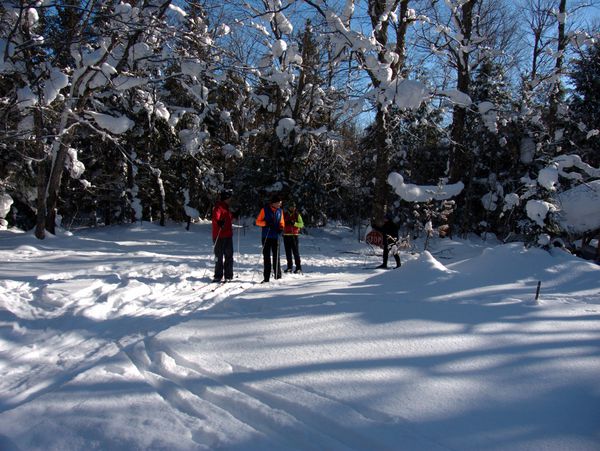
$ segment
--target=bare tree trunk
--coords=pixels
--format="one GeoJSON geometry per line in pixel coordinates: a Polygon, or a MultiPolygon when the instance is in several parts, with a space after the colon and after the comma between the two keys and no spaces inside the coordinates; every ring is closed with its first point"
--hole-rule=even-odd
{"type": "Polygon", "coordinates": [[[400,14],[397,26],[397,34],[395,51],[399,57],[397,63],[392,66],[394,78],[399,76],[403,77],[405,76],[406,44],[406,35],[411,22],[411,21],[407,19],[409,10],[409,0],[401,0],[400,5],[400,14]]]}
{"type": "Polygon", "coordinates": [[[161,178],[161,172],[158,168],[153,170],[155,177],[156,175],[156,180],[158,191],[160,198],[160,222],[159,222],[161,226],[165,226],[166,210],[166,199],[164,186],[163,182],[161,178]]]}
{"type": "MultiPolygon", "coordinates": [[[[46,228],[50,233],[55,234],[56,216],[61,182],[64,171],[65,162],[72,139],[72,132],[69,130],[60,138],[53,143],[53,152],[52,150],[53,159],[46,192],[47,198],[46,202],[47,206],[46,217],[46,228]]],[[[66,128],[61,126],[60,131],[66,128]]]]}
{"type": "MultiPolygon", "coordinates": [[[[457,105],[454,108],[451,132],[452,146],[450,158],[450,177],[451,181],[457,181],[471,176],[468,172],[471,156],[464,142],[465,136],[466,107],[457,105]]],[[[468,95],[470,90],[470,84],[469,53],[459,48],[455,55],[457,66],[457,90],[468,95]]],[[[460,30],[463,35],[463,42],[466,46],[470,42],[472,31],[473,19],[472,15],[474,6],[477,0],[470,0],[461,5],[461,17],[456,19],[460,26],[460,30]]]]}
{"type": "MultiPolygon", "coordinates": [[[[387,202],[390,191],[387,181],[389,173],[389,160],[390,150],[387,142],[388,134],[386,112],[378,104],[375,122],[375,140],[373,144],[376,150],[377,158],[375,172],[375,183],[372,210],[372,217],[377,222],[382,222],[387,208],[387,202]]],[[[377,57],[382,64],[386,61],[385,52],[388,42],[388,35],[389,19],[382,20],[389,5],[386,0],[369,0],[369,13],[375,37],[382,49],[377,57]]],[[[410,22],[406,18],[408,11],[409,0],[394,1],[394,9],[399,4],[401,13],[397,23],[397,39],[395,50],[399,57],[397,62],[391,66],[394,80],[402,75],[405,59],[405,46],[406,32],[410,22]]],[[[373,84],[376,88],[381,84],[376,76],[370,73],[373,84]]]]}
{"type": "Polygon", "coordinates": [[[35,237],[41,240],[45,239],[46,194],[46,155],[44,151],[43,134],[43,116],[40,108],[38,107],[33,112],[35,134],[36,138],[33,144],[36,147],[35,154],[37,161],[36,166],[37,178],[36,182],[37,195],[36,206],[37,210],[36,215],[35,237]]]}
{"type": "Polygon", "coordinates": [[[389,185],[387,181],[389,170],[389,148],[387,144],[387,133],[386,114],[379,108],[376,117],[376,127],[374,141],[377,151],[377,158],[375,172],[375,183],[372,210],[372,216],[376,223],[382,223],[386,211],[389,192],[389,185]]]}
{"type": "Polygon", "coordinates": [[[551,140],[554,140],[555,133],[558,127],[558,106],[563,96],[563,90],[560,78],[563,71],[564,54],[566,47],[565,31],[566,11],[566,0],[560,0],[559,8],[557,55],[554,73],[554,79],[550,97],[549,113],[548,118],[549,131],[551,140]]]}

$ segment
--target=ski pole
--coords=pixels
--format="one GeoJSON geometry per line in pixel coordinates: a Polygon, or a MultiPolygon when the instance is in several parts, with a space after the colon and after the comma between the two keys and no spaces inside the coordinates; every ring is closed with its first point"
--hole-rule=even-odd
{"type": "MultiPolygon", "coordinates": [[[[266,243],[267,238],[270,231],[270,228],[267,228],[267,232],[265,236],[264,240],[262,244],[261,251],[259,258],[259,263],[258,261],[257,266],[260,264],[260,257],[263,256],[264,256],[264,250],[266,243]]],[[[253,275],[251,281],[255,280],[254,279],[254,275],[257,273],[255,272],[253,272],[253,275]]]]}
{"type": "Polygon", "coordinates": [[[280,256],[281,238],[281,234],[278,234],[278,241],[276,254],[275,271],[275,279],[277,279],[277,276],[280,270],[280,256]]]}
{"type": "MultiPolygon", "coordinates": [[[[220,234],[222,229],[220,226],[214,243],[212,249],[213,257],[215,254],[215,252],[216,246],[219,240],[220,234]]],[[[208,270],[208,267],[206,267],[203,276],[203,278],[206,277],[206,274],[208,270]]],[[[216,256],[215,257],[216,259],[216,256]]]]}
{"type": "Polygon", "coordinates": [[[219,239],[222,229],[220,226],[213,246],[213,255],[215,250],[215,249],[219,239]]]}
{"type": "Polygon", "coordinates": [[[237,236],[237,251],[238,259],[239,259],[241,254],[240,253],[240,234],[238,229],[237,236]]]}
{"type": "Polygon", "coordinates": [[[237,261],[241,259],[240,246],[240,233],[238,229],[237,236],[237,251],[236,266],[237,271],[235,272],[239,272],[240,268],[239,267],[239,263],[237,263],[237,261]]]}

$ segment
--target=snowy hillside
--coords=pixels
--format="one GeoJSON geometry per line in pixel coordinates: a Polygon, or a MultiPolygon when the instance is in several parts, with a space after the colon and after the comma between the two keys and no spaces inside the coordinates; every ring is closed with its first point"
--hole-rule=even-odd
{"type": "Polygon", "coordinates": [[[299,238],[305,275],[284,275],[283,279],[262,285],[259,230],[251,226],[235,237],[236,259],[234,283],[211,285],[212,267],[210,224],[194,225],[189,232],[180,226],[161,227],[145,224],[78,231],[39,241],[29,234],[0,230],[0,449],[5,450],[294,450],[600,450],[600,267],[557,250],[550,252],[477,240],[434,240],[428,253],[418,241],[415,253],[402,253],[403,266],[396,270],[373,270],[382,258],[357,241],[357,232],[343,227],[312,230],[299,238]],[[539,302],[533,302],[538,281],[542,282],[539,302]]]}

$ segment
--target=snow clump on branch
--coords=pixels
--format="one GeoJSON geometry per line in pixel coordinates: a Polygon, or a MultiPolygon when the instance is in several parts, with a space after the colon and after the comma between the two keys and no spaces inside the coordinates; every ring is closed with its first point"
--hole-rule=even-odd
{"type": "Polygon", "coordinates": [[[409,202],[426,202],[432,200],[445,200],[450,199],[460,194],[464,188],[464,184],[461,181],[454,184],[428,185],[421,186],[404,182],[403,176],[393,171],[388,177],[388,182],[394,189],[397,195],[409,202]]]}
{"type": "Polygon", "coordinates": [[[133,121],[127,117],[123,115],[117,117],[105,114],[93,112],[86,112],[86,115],[90,116],[100,128],[104,129],[114,134],[122,134],[126,132],[130,129],[135,125],[133,121]]]}

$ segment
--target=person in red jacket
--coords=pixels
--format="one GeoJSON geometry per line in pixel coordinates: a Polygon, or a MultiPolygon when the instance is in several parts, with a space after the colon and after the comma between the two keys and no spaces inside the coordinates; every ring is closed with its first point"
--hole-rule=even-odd
{"type": "Polygon", "coordinates": [[[220,282],[225,276],[225,281],[231,281],[233,278],[233,230],[232,223],[235,216],[230,209],[230,205],[232,198],[232,192],[228,190],[220,193],[220,199],[216,204],[213,210],[212,217],[212,237],[214,245],[214,252],[216,259],[213,282],[220,282]]]}
{"type": "Polygon", "coordinates": [[[304,225],[302,217],[297,210],[296,205],[292,200],[287,206],[287,210],[284,214],[284,219],[285,225],[283,234],[283,238],[287,262],[287,268],[285,273],[292,272],[292,262],[294,262],[296,267],[295,268],[294,273],[302,273],[301,260],[299,250],[299,234],[300,230],[304,225]]]}

